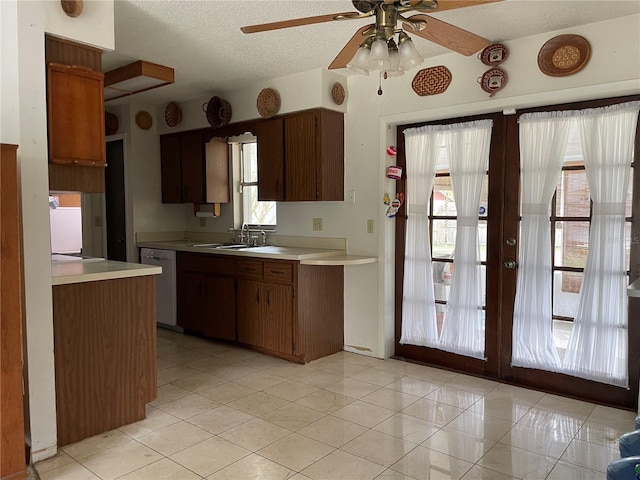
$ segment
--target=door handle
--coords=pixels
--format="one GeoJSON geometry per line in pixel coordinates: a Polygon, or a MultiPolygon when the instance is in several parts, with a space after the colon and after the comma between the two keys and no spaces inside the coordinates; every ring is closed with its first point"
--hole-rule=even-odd
{"type": "Polygon", "coordinates": [[[514,269],[518,266],[517,265],[516,261],[512,260],[508,260],[504,262],[504,267],[508,269],[514,269]]]}
{"type": "Polygon", "coordinates": [[[512,237],[510,237],[506,239],[506,244],[509,246],[515,246],[516,244],[516,239],[512,237]]]}

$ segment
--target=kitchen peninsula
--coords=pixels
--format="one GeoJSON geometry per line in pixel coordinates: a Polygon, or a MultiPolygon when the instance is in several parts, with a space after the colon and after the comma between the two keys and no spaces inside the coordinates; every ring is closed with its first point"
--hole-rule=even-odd
{"type": "Polygon", "coordinates": [[[54,344],[58,446],[63,446],[118,427],[145,418],[145,405],[157,396],[156,362],[155,275],[162,273],[159,267],[97,259],[79,259],[65,262],[52,262],[54,344]]]}

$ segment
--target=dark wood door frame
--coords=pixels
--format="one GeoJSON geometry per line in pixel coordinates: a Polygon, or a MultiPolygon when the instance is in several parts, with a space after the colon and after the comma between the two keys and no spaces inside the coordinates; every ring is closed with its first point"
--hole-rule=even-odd
{"type": "MultiPolygon", "coordinates": [[[[557,373],[511,366],[512,321],[517,270],[508,270],[501,267],[504,261],[518,259],[518,245],[511,247],[506,244],[507,237],[519,239],[519,167],[518,117],[527,112],[596,108],[640,99],[640,95],[629,96],[533,108],[521,110],[515,115],[504,116],[500,113],[397,126],[397,164],[406,168],[406,156],[403,129],[432,124],[449,124],[488,118],[494,119],[490,158],[489,196],[489,215],[500,213],[500,221],[488,230],[487,244],[495,248],[487,248],[487,272],[491,267],[497,274],[497,281],[487,280],[487,292],[486,331],[495,333],[487,335],[486,352],[498,352],[497,359],[484,361],[452,354],[437,349],[399,344],[401,332],[406,220],[406,212],[404,204],[396,217],[395,256],[395,357],[451,369],[500,381],[596,402],[630,408],[637,408],[640,371],[640,353],[636,346],[640,344],[640,323],[637,317],[638,304],[629,305],[629,376],[630,388],[626,389],[557,373]],[[490,195],[496,188],[502,190],[502,195],[490,195]],[[504,188],[505,184],[515,188],[504,188]]],[[[640,238],[640,173],[636,170],[634,176],[634,194],[632,210],[632,240],[640,238]]],[[[640,246],[632,241],[630,264],[630,282],[640,277],[640,246]]],[[[640,158],[640,123],[636,132],[635,147],[636,159],[640,158]]],[[[406,192],[406,179],[397,181],[397,192],[406,192]]]]}

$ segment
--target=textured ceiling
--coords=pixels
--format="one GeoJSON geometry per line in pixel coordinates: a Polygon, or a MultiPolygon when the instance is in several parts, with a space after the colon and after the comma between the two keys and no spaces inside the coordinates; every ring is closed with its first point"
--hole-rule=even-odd
{"type": "MultiPolygon", "coordinates": [[[[115,51],[103,54],[103,70],[107,71],[140,59],[175,68],[176,84],[136,95],[140,100],[157,103],[192,99],[262,81],[327,66],[359,27],[373,22],[369,19],[334,22],[245,35],[240,30],[240,26],[354,10],[351,0],[115,0],[115,51]]],[[[497,3],[475,6],[432,14],[433,16],[487,38],[494,43],[640,13],[640,0],[504,0],[497,3]]],[[[422,56],[429,57],[449,53],[446,49],[420,38],[413,39],[422,56]]],[[[347,69],[337,71],[347,74],[347,69]]]]}

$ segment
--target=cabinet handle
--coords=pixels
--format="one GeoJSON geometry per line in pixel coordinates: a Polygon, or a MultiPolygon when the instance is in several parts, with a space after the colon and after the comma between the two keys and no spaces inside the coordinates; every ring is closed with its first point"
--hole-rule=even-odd
{"type": "Polygon", "coordinates": [[[270,306],[270,290],[267,290],[267,305],[270,306]]]}
{"type": "Polygon", "coordinates": [[[260,303],[260,290],[258,289],[256,289],[256,300],[259,305],[260,303]]]}

